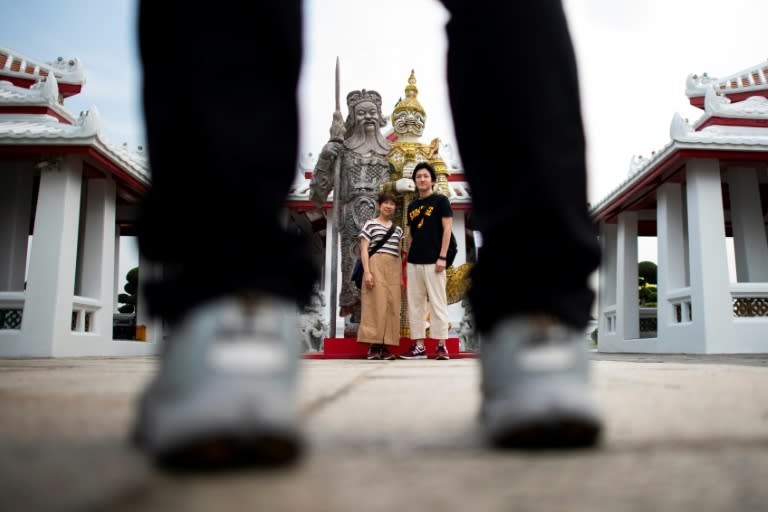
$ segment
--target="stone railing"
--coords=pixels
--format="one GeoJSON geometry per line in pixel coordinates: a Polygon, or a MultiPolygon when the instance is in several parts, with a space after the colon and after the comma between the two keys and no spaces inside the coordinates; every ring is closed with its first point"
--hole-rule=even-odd
{"type": "Polygon", "coordinates": [[[639,310],[639,330],[640,338],[656,338],[658,327],[657,308],[653,307],[641,307],[639,310]]]}
{"type": "Polygon", "coordinates": [[[93,320],[95,313],[101,309],[101,302],[95,299],[78,296],[74,296],[72,304],[71,331],[84,333],[95,332],[95,328],[93,320]]]}
{"type": "Polygon", "coordinates": [[[751,318],[768,317],[768,284],[764,283],[739,283],[731,285],[732,309],[734,317],[741,318],[751,318]]]}
{"type": "MultiPolygon", "coordinates": [[[[654,307],[639,307],[639,338],[655,338],[657,335],[657,309],[654,307]]],[[[616,305],[612,305],[605,308],[603,313],[605,320],[606,330],[608,334],[615,334],[617,327],[617,309],[616,305]]]]}
{"type": "Polygon", "coordinates": [[[606,333],[611,334],[616,333],[617,319],[617,308],[615,304],[605,308],[603,314],[605,318],[606,333]]]}
{"type": "Polygon", "coordinates": [[[672,290],[667,294],[666,301],[672,306],[673,310],[672,322],[677,323],[688,323],[693,321],[693,313],[690,287],[677,289],[672,290]]]}
{"type": "Polygon", "coordinates": [[[25,298],[24,291],[20,292],[0,292],[0,330],[18,330],[21,328],[25,298]]]}

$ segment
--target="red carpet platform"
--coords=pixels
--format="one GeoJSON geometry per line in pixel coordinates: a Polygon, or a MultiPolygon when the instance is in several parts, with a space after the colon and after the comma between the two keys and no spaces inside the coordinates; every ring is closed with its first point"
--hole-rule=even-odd
{"type": "MultiPolygon", "coordinates": [[[[304,359],[364,359],[368,351],[369,345],[365,343],[358,343],[356,339],[348,338],[324,338],[324,352],[313,352],[301,354],[304,359]]],[[[448,338],[446,341],[446,347],[451,358],[473,358],[478,355],[473,352],[459,352],[459,338],[448,338]]],[[[409,338],[401,337],[399,347],[389,347],[390,351],[396,355],[407,351],[413,341],[409,338]]],[[[436,353],[437,339],[426,338],[425,345],[429,358],[434,358],[436,353]]]]}

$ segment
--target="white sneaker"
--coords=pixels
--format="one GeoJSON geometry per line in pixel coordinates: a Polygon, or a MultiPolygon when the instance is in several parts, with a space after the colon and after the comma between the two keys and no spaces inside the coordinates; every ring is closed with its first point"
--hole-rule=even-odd
{"type": "Polygon", "coordinates": [[[212,468],[246,464],[278,465],[294,461],[300,453],[302,444],[298,426],[295,392],[299,355],[299,338],[296,326],[297,310],[295,304],[267,295],[259,299],[231,297],[214,300],[197,307],[184,318],[164,343],[158,374],[141,396],[133,439],[161,465],[177,467],[212,468]]]}
{"type": "Polygon", "coordinates": [[[545,317],[530,316],[513,318],[501,322],[481,344],[482,382],[482,398],[481,419],[486,437],[493,444],[500,447],[535,448],[584,447],[597,443],[602,424],[599,411],[590,393],[587,352],[581,331],[553,322],[545,317]]]}

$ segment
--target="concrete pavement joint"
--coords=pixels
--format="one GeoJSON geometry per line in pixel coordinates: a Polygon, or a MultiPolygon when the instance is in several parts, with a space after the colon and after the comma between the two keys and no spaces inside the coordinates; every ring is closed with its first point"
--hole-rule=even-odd
{"type": "Polygon", "coordinates": [[[325,395],[314,400],[302,407],[300,414],[305,420],[318,412],[324,407],[332,403],[350,392],[356,387],[365,381],[369,379],[371,375],[382,370],[385,366],[378,366],[361,374],[329,395],[325,395]]]}

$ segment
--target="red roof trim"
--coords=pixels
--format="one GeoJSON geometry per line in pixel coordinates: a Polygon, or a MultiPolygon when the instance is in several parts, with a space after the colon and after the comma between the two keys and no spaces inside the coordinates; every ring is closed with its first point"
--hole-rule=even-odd
{"type": "Polygon", "coordinates": [[[88,146],[66,145],[0,145],[0,154],[24,154],[31,155],[39,153],[54,154],[80,154],[91,158],[97,162],[101,167],[115,176],[122,185],[142,195],[146,193],[148,189],[147,185],[140,181],[117,165],[107,156],[95,148],[88,146]]]}
{"type": "Polygon", "coordinates": [[[146,185],[140,182],[134,177],[123,169],[115,164],[111,159],[93,147],[87,147],[85,152],[89,156],[105,167],[125,185],[136,192],[142,194],[146,193],[148,189],[146,185]]]}
{"type": "MultiPolygon", "coordinates": [[[[729,98],[733,102],[737,102],[742,101],[754,96],[760,96],[768,98],[768,89],[762,89],[760,90],[754,90],[743,92],[726,93],[725,96],[729,98]]],[[[699,96],[693,96],[689,98],[690,104],[700,109],[704,109],[705,95],[703,94],[699,96]]]]}
{"type": "Polygon", "coordinates": [[[54,110],[47,106],[0,106],[0,113],[42,115],[49,115],[55,117],[61,122],[70,125],[73,123],[54,110]]]}
{"type": "MultiPolygon", "coordinates": [[[[294,210],[313,210],[318,208],[312,201],[306,200],[288,200],[283,204],[288,208],[294,210]]],[[[325,210],[330,210],[332,207],[332,203],[327,201],[323,204],[321,208],[325,210]]]]}
{"type": "MultiPolygon", "coordinates": [[[[39,78],[27,78],[0,73],[0,79],[9,81],[18,87],[29,88],[33,85],[38,82],[39,78]]],[[[77,84],[62,82],[57,76],[58,89],[60,94],[65,97],[69,97],[80,93],[82,89],[82,84],[77,84]]]]}
{"type": "Polygon", "coordinates": [[[768,119],[756,119],[734,118],[730,118],[714,116],[708,119],[700,126],[695,131],[699,131],[709,126],[715,125],[730,126],[755,127],[763,128],[768,127],[768,119]]]}
{"type": "Polygon", "coordinates": [[[619,213],[629,208],[641,198],[671,178],[685,164],[684,160],[691,158],[709,158],[721,160],[740,161],[765,161],[768,157],[767,153],[759,151],[717,150],[687,149],[677,149],[656,166],[652,171],[603,207],[595,217],[595,221],[605,221],[615,216],[619,213]]]}

